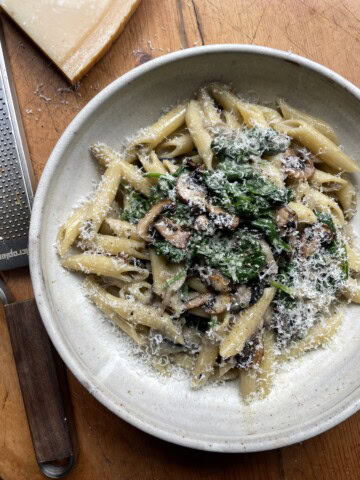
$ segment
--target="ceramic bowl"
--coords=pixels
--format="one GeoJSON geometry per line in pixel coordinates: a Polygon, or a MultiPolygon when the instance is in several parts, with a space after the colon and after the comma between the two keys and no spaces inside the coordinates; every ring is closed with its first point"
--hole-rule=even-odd
{"type": "MultiPolygon", "coordinates": [[[[73,120],[57,144],[48,161],[37,190],[30,229],[30,256],[31,274],[36,298],[46,329],[62,358],[81,383],[103,404],[118,416],[150,434],[181,445],[207,450],[226,452],[256,451],[280,447],[309,438],[339,423],[358,410],[360,402],[360,325],[355,306],[348,308],[344,323],[335,340],[328,348],[306,354],[303,358],[290,364],[275,377],[272,392],[265,400],[246,406],[242,403],[236,381],[192,392],[187,377],[179,375],[165,379],[155,374],[123,336],[114,332],[114,328],[84,296],[81,290],[81,276],[64,271],[61,267],[54,246],[57,230],[75,204],[92,190],[94,182],[99,180],[101,171],[89,154],[88,148],[93,142],[102,141],[116,148],[139,129],[153,123],[165,109],[182,99],[189,99],[195,90],[205,83],[215,80],[231,84],[245,95],[258,96],[260,102],[272,102],[279,94],[299,108],[328,121],[335,129],[346,151],[357,159],[359,153],[360,93],[358,88],[325,67],[290,53],[255,46],[233,45],[217,45],[190,49],[167,55],[136,68],[115,81],[96,96],[73,120]]],[[[355,230],[359,227],[359,215],[352,220],[355,230]]]]}

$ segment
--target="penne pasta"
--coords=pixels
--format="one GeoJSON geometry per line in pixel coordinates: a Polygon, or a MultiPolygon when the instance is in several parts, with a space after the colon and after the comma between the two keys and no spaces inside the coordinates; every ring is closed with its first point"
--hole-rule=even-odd
{"type": "Polygon", "coordinates": [[[360,170],[356,162],[353,160],[338,146],[303,120],[285,120],[285,121],[274,124],[273,128],[280,132],[288,135],[299,142],[313,152],[320,159],[325,163],[339,172],[342,171],[353,173],[360,170]]]}
{"type": "Polygon", "coordinates": [[[272,287],[264,290],[264,293],[260,300],[254,305],[245,310],[238,315],[236,322],[230,332],[222,341],[220,345],[220,354],[223,358],[227,358],[237,354],[243,350],[246,340],[258,329],[262,322],[264,314],[274,297],[276,289],[272,287]]]}
{"type": "Polygon", "coordinates": [[[153,149],[163,141],[167,137],[173,133],[183,125],[185,121],[185,117],[187,108],[187,104],[180,104],[165,114],[161,116],[159,120],[149,127],[143,129],[139,135],[129,144],[128,149],[131,152],[136,146],[145,146],[153,149]]]}
{"type": "Polygon", "coordinates": [[[311,188],[306,191],[305,197],[308,203],[309,208],[318,210],[324,212],[330,212],[332,216],[334,221],[339,225],[345,225],[345,220],[344,215],[341,209],[337,203],[332,199],[328,196],[312,188],[311,188]]]}
{"type": "Polygon", "coordinates": [[[348,244],[345,244],[345,245],[347,256],[349,270],[352,276],[356,276],[356,277],[360,276],[360,254],[355,248],[351,248],[348,244]]]}
{"type": "MultiPolygon", "coordinates": [[[[159,159],[155,151],[152,150],[148,153],[144,151],[140,151],[138,154],[138,157],[145,171],[151,173],[157,173],[166,174],[167,170],[159,159]]],[[[153,180],[156,182],[156,179],[153,180]]]]}
{"type": "Polygon", "coordinates": [[[214,371],[214,366],[219,353],[219,346],[215,344],[208,342],[204,336],[201,350],[197,358],[194,368],[192,376],[192,388],[198,388],[204,385],[207,381],[214,371]]]}
{"type": "Polygon", "coordinates": [[[174,292],[181,288],[186,278],[186,272],[182,264],[169,264],[164,257],[158,256],[154,250],[150,248],[150,257],[153,279],[153,289],[156,294],[163,297],[168,292],[174,292]]]}
{"type": "Polygon", "coordinates": [[[109,257],[104,255],[90,254],[78,254],[66,258],[61,261],[62,266],[71,270],[78,271],[89,274],[91,273],[100,276],[113,277],[125,282],[129,282],[145,280],[149,276],[149,272],[147,270],[125,261],[119,258],[109,257]]]}
{"type": "Polygon", "coordinates": [[[280,169],[276,166],[270,162],[265,163],[261,165],[261,170],[266,178],[268,178],[272,183],[281,188],[284,188],[285,185],[284,180],[284,176],[280,169]]]}
{"type": "Polygon", "coordinates": [[[356,211],[356,191],[354,185],[348,179],[345,184],[342,188],[335,192],[336,197],[342,208],[343,209],[345,218],[349,220],[353,217],[356,211]]]}
{"type": "Polygon", "coordinates": [[[221,118],[220,112],[215,105],[214,101],[209,94],[206,88],[202,88],[200,91],[197,99],[200,104],[205,116],[206,122],[209,126],[214,126],[223,125],[223,122],[221,118]]]}
{"type": "Polygon", "coordinates": [[[319,119],[301,111],[296,109],[288,104],[284,99],[278,98],[277,102],[283,116],[286,120],[300,120],[305,122],[310,125],[337,145],[338,143],[337,137],[335,132],[329,124],[323,120],[319,119]]]}
{"type": "Polygon", "coordinates": [[[271,125],[282,120],[283,120],[283,118],[278,111],[272,108],[260,105],[258,105],[259,110],[262,112],[265,119],[268,124],[271,125]]]}
{"type": "Polygon", "coordinates": [[[142,243],[142,239],[138,235],[136,230],[136,226],[126,221],[108,217],[104,219],[104,224],[106,224],[114,234],[120,237],[126,237],[124,238],[135,240],[142,243]]]}
{"type": "Polygon", "coordinates": [[[340,326],[342,321],[342,313],[336,313],[330,317],[323,323],[318,323],[311,328],[305,338],[293,342],[290,347],[277,356],[277,361],[282,362],[298,358],[306,352],[322,346],[329,342],[340,326]]]}
{"type": "Polygon", "coordinates": [[[269,395],[272,385],[274,373],[274,369],[276,360],[275,347],[275,338],[273,332],[265,330],[263,336],[263,355],[259,365],[259,368],[257,374],[257,387],[259,394],[259,398],[264,398],[269,395]]]}
{"type": "Polygon", "coordinates": [[[126,300],[115,296],[107,292],[102,287],[98,286],[96,289],[96,293],[104,303],[122,318],[131,324],[138,325],[138,324],[147,326],[165,334],[167,337],[175,343],[184,344],[184,338],[173,323],[169,315],[158,307],[144,305],[139,302],[126,300]]]}
{"type": "Polygon", "coordinates": [[[309,183],[323,192],[334,192],[338,191],[345,186],[348,182],[344,179],[339,176],[335,175],[316,169],[314,173],[309,179],[309,183]]]}
{"type": "Polygon", "coordinates": [[[225,88],[218,84],[211,84],[210,89],[212,94],[218,103],[225,108],[230,111],[238,111],[247,126],[251,128],[257,125],[268,127],[268,123],[265,118],[262,110],[256,105],[245,102],[241,100],[235,95],[225,88]]]}
{"type": "Polygon", "coordinates": [[[152,285],[146,281],[137,282],[125,284],[121,287],[119,293],[119,297],[124,298],[128,298],[128,296],[132,296],[138,301],[144,304],[149,304],[151,300],[152,296],[152,285]]]}
{"type": "MultiPolygon", "coordinates": [[[[109,212],[119,187],[122,175],[122,163],[121,158],[118,156],[111,161],[106,169],[93,198],[90,203],[88,208],[86,221],[89,223],[91,232],[97,233],[104,219],[109,212]]],[[[97,148],[101,149],[99,145],[96,145],[92,151],[97,151],[97,148]]]]}
{"type": "Polygon", "coordinates": [[[196,359],[196,357],[184,352],[180,352],[171,356],[171,359],[173,363],[190,372],[192,372],[194,368],[196,359]]]}
{"type": "Polygon", "coordinates": [[[57,235],[57,240],[56,240],[58,252],[61,258],[65,255],[73,244],[76,239],[80,234],[80,230],[85,221],[87,217],[87,213],[90,205],[86,203],[74,211],[66,221],[60,228],[57,235]]]}
{"type": "Polygon", "coordinates": [[[348,299],[352,302],[359,304],[360,302],[360,285],[358,281],[356,279],[349,277],[345,286],[343,289],[342,293],[344,297],[348,299]]]}
{"type": "Polygon", "coordinates": [[[168,160],[163,160],[163,164],[167,171],[168,172],[171,174],[173,174],[178,170],[178,166],[170,161],[168,160]]]}
{"type": "Polygon", "coordinates": [[[181,155],[189,154],[193,151],[194,143],[191,135],[187,133],[169,139],[165,139],[158,147],[158,154],[159,158],[174,158],[181,155]]]}
{"type": "Polygon", "coordinates": [[[254,368],[248,368],[250,369],[240,371],[239,380],[240,390],[241,396],[245,404],[249,404],[256,394],[257,390],[257,370],[254,368]]]}
{"type": "Polygon", "coordinates": [[[232,111],[224,110],[223,113],[227,127],[228,127],[235,130],[241,128],[241,123],[240,118],[236,113],[232,111]]]}
{"type": "Polygon", "coordinates": [[[91,240],[84,242],[85,247],[104,254],[117,255],[121,253],[138,259],[149,260],[150,258],[149,252],[145,249],[145,242],[114,236],[108,235],[96,234],[91,240]]]}
{"type": "Polygon", "coordinates": [[[194,100],[189,102],[186,112],[186,124],[195,145],[199,153],[199,154],[207,168],[210,170],[212,169],[212,164],[214,155],[212,151],[211,146],[212,139],[209,133],[206,129],[204,125],[204,114],[199,103],[194,100]]]}
{"type": "Polygon", "coordinates": [[[138,345],[143,346],[147,343],[147,335],[140,332],[135,326],[130,324],[114,312],[105,302],[102,294],[102,290],[94,280],[91,276],[86,278],[84,283],[84,287],[87,291],[87,295],[90,300],[110,319],[112,323],[118,327],[137,343],[138,345]]]}
{"type": "Polygon", "coordinates": [[[297,221],[300,223],[313,224],[317,222],[317,218],[313,211],[308,207],[298,202],[289,202],[288,207],[296,213],[297,217],[297,221]]]}
{"type": "MultiPolygon", "coordinates": [[[[101,159],[108,158],[109,169],[114,163],[114,170],[119,173],[127,183],[128,183],[136,190],[147,196],[150,194],[151,184],[148,179],[144,178],[140,170],[135,166],[130,164],[125,161],[126,157],[122,157],[112,149],[104,144],[99,143],[91,146],[91,152],[96,159],[101,159]]],[[[108,176],[110,177],[110,171],[108,176]]],[[[116,191],[114,195],[115,198],[116,191]]]]}

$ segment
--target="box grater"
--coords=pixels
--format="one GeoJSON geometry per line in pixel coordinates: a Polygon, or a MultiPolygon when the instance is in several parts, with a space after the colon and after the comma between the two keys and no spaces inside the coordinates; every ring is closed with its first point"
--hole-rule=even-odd
{"type": "Polygon", "coordinates": [[[2,28],[0,28],[0,165],[0,271],[28,265],[28,234],[34,187],[34,178],[18,105],[11,76],[9,61],[5,47],[2,28]]]}

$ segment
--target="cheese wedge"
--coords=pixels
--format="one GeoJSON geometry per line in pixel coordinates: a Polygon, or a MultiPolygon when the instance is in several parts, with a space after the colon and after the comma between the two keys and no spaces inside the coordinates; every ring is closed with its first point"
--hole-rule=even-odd
{"type": "Polygon", "coordinates": [[[141,0],[0,0],[0,5],[11,18],[16,22],[64,73],[71,83],[75,83],[101,58],[121,32],[139,4],[141,0]]]}

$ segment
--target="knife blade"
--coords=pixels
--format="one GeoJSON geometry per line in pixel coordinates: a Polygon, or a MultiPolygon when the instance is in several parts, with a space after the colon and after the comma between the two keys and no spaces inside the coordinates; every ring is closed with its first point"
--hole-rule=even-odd
{"type": "MultiPolygon", "coordinates": [[[[52,345],[44,327],[34,299],[21,302],[14,302],[11,293],[4,283],[0,280],[0,300],[3,304],[22,395],[37,461],[42,472],[50,478],[61,478],[69,472],[74,463],[74,452],[71,431],[68,419],[68,392],[65,368],[52,345]]],[[[16,268],[28,265],[28,233],[35,183],[29,154],[9,64],[2,24],[0,20],[0,271],[16,268]]]]}

